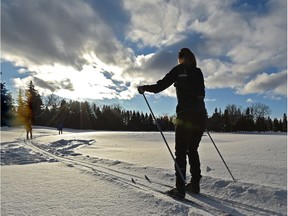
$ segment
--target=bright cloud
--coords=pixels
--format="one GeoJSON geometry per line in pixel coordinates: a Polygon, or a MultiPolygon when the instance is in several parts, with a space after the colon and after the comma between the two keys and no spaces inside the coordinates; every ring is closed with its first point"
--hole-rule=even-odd
{"type": "Polygon", "coordinates": [[[274,97],[278,95],[284,96],[287,95],[287,71],[281,71],[283,72],[270,74],[265,73],[257,75],[258,76],[254,79],[250,81],[242,88],[238,90],[239,95],[240,94],[252,94],[250,93],[263,94],[264,91],[265,92],[267,93],[267,96],[272,96],[274,97]]]}
{"type": "Polygon", "coordinates": [[[245,101],[250,104],[254,103],[254,100],[250,98],[249,98],[245,101]]]}

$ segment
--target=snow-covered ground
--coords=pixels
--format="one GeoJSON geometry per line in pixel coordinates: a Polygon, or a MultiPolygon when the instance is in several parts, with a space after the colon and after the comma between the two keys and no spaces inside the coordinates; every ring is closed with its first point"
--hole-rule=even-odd
{"type": "MultiPolygon", "coordinates": [[[[208,136],[204,134],[199,150],[203,177],[201,183],[201,195],[195,195],[187,194],[185,201],[175,200],[161,193],[174,186],[175,179],[172,159],[159,133],[155,132],[111,132],[67,130],[60,136],[54,128],[34,127],[34,139],[27,141],[23,132],[23,128],[2,128],[1,135],[1,215],[103,215],[230,215],[287,215],[287,135],[249,134],[232,134],[210,133],[237,182],[233,181],[208,136]]],[[[174,133],[165,133],[166,138],[172,150],[174,149],[174,133]]]]}

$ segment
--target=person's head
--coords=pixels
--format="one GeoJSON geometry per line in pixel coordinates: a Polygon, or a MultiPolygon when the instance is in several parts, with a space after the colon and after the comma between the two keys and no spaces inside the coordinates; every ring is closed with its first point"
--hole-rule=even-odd
{"type": "Polygon", "coordinates": [[[194,55],[189,48],[184,48],[180,49],[178,56],[178,60],[179,64],[184,63],[188,63],[193,64],[196,68],[197,62],[196,64],[196,59],[194,55]]]}

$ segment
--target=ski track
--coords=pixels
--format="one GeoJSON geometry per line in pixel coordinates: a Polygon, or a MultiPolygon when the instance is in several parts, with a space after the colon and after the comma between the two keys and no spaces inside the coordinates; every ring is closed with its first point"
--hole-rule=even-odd
{"type": "MultiPolygon", "coordinates": [[[[111,181],[135,188],[144,192],[151,194],[155,197],[162,199],[169,199],[174,201],[172,202],[177,202],[189,208],[191,207],[195,208],[199,208],[205,212],[211,215],[228,215],[223,213],[223,211],[209,207],[207,207],[211,209],[208,210],[200,205],[189,200],[185,201],[181,201],[176,199],[171,198],[164,194],[163,190],[156,189],[144,183],[146,181],[147,182],[144,178],[136,175],[131,175],[131,174],[115,170],[106,166],[90,163],[88,162],[70,158],[66,158],[53,154],[38,147],[36,145],[29,141],[24,140],[25,144],[29,146],[32,150],[43,155],[47,157],[51,160],[51,157],[59,162],[66,163],[68,166],[87,170],[87,168],[91,170],[90,173],[94,175],[95,173],[102,176],[109,181],[111,181]],[[133,183],[132,181],[133,177],[136,178],[137,182],[133,183]],[[141,182],[139,182],[140,179],[145,181],[141,182]]],[[[157,184],[160,186],[165,187],[165,185],[157,184]]],[[[152,184],[149,181],[148,184],[152,184]]],[[[166,189],[168,187],[166,184],[166,189]]]]}
{"type": "Polygon", "coordinates": [[[158,179],[153,179],[153,176],[149,176],[149,179],[145,178],[148,176],[143,176],[138,173],[138,175],[136,174],[137,170],[134,169],[132,174],[130,170],[124,171],[123,167],[119,171],[116,166],[112,166],[122,162],[116,161],[111,164],[100,163],[102,159],[90,162],[94,159],[81,156],[72,156],[58,155],[60,152],[49,152],[49,150],[44,149],[38,144],[33,141],[28,141],[23,139],[23,141],[32,151],[45,157],[49,161],[58,161],[64,163],[68,166],[80,169],[91,175],[100,175],[108,181],[112,181],[116,184],[121,184],[134,189],[153,196],[166,202],[174,203],[176,202],[190,209],[193,215],[193,210],[197,209],[205,215],[233,215],[237,216],[248,215],[285,215],[280,213],[243,203],[235,201],[204,194],[194,195],[187,194],[185,200],[180,200],[174,199],[164,194],[164,191],[172,188],[170,185],[162,182],[158,179]]]}

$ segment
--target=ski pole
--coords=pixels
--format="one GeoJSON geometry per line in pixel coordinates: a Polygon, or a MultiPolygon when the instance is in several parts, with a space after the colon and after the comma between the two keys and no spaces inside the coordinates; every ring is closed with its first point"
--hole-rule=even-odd
{"type": "Polygon", "coordinates": [[[227,169],[229,173],[233,180],[233,181],[237,181],[236,180],[233,176],[225,161],[216,145],[210,134],[208,130],[206,130],[206,132],[211,140],[218,153],[227,169]]]}
{"type": "Polygon", "coordinates": [[[25,130],[25,128],[21,134],[18,139],[20,139],[20,138],[23,134],[25,130]]]}
{"type": "Polygon", "coordinates": [[[155,117],[153,112],[144,93],[143,92],[143,96],[151,113],[153,118],[160,133],[166,145],[173,160],[175,164],[175,166],[184,184],[186,183],[185,180],[185,179],[178,164],[175,159],[173,154],[169,146],[165,137],[157,120],[155,117]]]}

